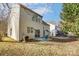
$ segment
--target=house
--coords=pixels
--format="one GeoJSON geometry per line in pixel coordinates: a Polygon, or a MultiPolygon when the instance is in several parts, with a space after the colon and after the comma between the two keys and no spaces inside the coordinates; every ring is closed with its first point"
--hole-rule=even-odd
{"type": "Polygon", "coordinates": [[[19,41],[23,39],[23,37],[28,36],[30,38],[35,39],[37,37],[42,37],[46,35],[49,35],[49,25],[45,22],[42,20],[42,16],[28,8],[21,4],[12,4],[12,7],[10,16],[8,20],[8,28],[7,35],[12,38],[16,40],[17,41],[19,41]]]}
{"type": "Polygon", "coordinates": [[[48,35],[49,37],[50,31],[50,25],[48,24],[44,21],[43,22],[43,36],[47,36],[48,35]]]}
{"type": "Polygon", "coordinates": [[[48,23],[50,26],[50,37],[55,36],[56,36],[57,32],[57,30],[56,25],[49,23],[48,23]]]}

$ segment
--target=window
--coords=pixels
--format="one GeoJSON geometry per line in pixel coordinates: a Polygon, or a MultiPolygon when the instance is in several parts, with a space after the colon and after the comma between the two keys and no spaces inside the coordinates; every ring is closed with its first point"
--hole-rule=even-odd
{"type": "Polygon", "coordinates": [[[41,17],[39,16],[38,15],[37,19],[40,24],[41,22],[41,17]]]}
{"type": "Polygon", "coordinates": [[[34,15],[32,18],[32,21],[36,20],[35,19],[34,15]]]}
{"type": "Polygon", "coordinates": [[[35,30],[35,37],[40,37],[40,30],[35,30]]]}
{"type": "Polygon", "coordinates": [[[38,18],[36,16],[36,22],[38,22],[38,18]]]}
{"type": "Polygon", "coordinates": [[[30,33],[30,27],[27,27],[27,33],[30,33]]]}
{"type": "Polygon", "coordinates": [[[27,27],[27,33],[33,33],[33,28],[31,27],[27,27]]]}
{"type": "Polygon", "coordinates": [[[38,15],[34,15],[32,18],[33,21],[40,22],[40,18],[41,19],[38,15]]]}
{"type": "Polygon", "coordinates": [[[31,26],[31,33],[33,33],[33,28],[31,26]]]}
{"type": "Polygon", "coordinates": [[[33,21],[36,21],[37,16],[35,14],[32,18],[33,21]]]}
{"type": "Polygon", "coordinates": [[[41,19],[43,18],[39,17],[41,16],[35,15],[32,17],[32,21],[33,21],[37,22],[42,23],[41,19]]]}
{"type": "Polygon", "coordinates": [[[10,35],[12,35],[12,28],[10,28],[10,35]]]}

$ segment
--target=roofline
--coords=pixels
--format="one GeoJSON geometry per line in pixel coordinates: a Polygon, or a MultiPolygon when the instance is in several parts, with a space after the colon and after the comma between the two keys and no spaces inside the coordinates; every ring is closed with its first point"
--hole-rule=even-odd
{"type": "Polygon", "coordinates": [[[49,26],[50,26],[48,23],[43,20],[42,19],[43,23],[44,23],[49,26]]]}
{"type": "Polygon", "coordinates": [[[43,16],[39,14],[27,7],[19,3],[18,4],[25,9],[27,9],[32,12],[40,16],[40,17],[44,17],[43,16]]]}
{"type": "MultiPolygon", "coordinates": [[[[34,13],[40,16],[40,17],[44,17],[43,16],[39,14],[27,7],[19,3],[18,4],[24,8],[29,10],[34,13]]],[[[49,26],[51,26],[43,20],[42,19],[43,23],[44,23],[49,26]]]]}
{"type": "Polygon", "coordinates": [[[55,24],[47,22],[49,23],[48,24],[54,25],[57,26],[55,24]]]}

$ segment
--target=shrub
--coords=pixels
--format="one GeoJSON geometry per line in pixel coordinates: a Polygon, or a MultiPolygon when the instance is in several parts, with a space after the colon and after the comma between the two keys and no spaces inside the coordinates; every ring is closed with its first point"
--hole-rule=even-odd
{"type": "Polygon", "coordinates": [[[5,36],[4,32],[0,32],[0,41],[2,41],[2,36],[3,38],[5,36]]]}

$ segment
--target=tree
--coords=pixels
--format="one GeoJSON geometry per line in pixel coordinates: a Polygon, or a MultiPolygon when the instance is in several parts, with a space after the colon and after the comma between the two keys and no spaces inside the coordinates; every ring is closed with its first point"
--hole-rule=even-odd
{"type": "Polygon", "coordinates": [[[7,3],[1,3],[0,6],[0,19],[4,20],[6,18],[8,18],[6,17],[10,14],[11,6],[7,3]]]}
{"type": "Polygon", "coordinates": [[[7,21],[9,17],[11,10],[11,6],[7,3],[1,3],[0,6],[0,34],[2,37],[5,33],[6,35],[7,27],[7,21]]]}
{"type": "Polygon", "coordinates": [[[61,14],[61,20],[62,18],[61,24],[61,28],[63,32],[72,32],[77,35],[79,36],[79,4],[77,3],[70,3],[66,4],[63,4],[63,8],[61,14]]]}

